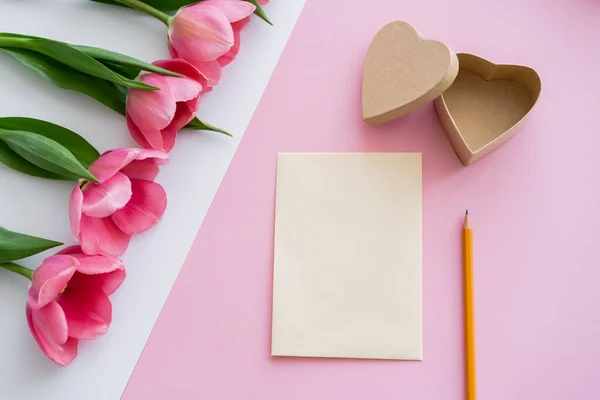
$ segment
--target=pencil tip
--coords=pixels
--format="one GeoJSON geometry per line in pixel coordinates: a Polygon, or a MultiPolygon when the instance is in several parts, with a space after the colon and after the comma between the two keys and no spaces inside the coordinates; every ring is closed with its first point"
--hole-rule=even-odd
{"type": "Polygon", "coordinates": [[[470,214],[469,213],[468,208],[466,211],[466,215],[470,214]]]}

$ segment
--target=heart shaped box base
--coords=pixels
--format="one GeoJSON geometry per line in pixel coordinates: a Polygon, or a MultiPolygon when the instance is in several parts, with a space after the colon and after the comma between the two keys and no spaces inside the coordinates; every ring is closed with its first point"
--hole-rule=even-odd
{"type": "Polygon", "coordinates": [[[539,75],[532,68],[516,65],[496,65],[482,58],[471,54],[462,53],[457,55],[459,62],[459,72],[451,86],[439,97],[435,100],[435,107],[442,125],[456,153],[464,165],[469,165],[496,149],[514,135],[519,127],[538,100],[541,90],[541,81],[539,75]]]}
{"type": "Polygon", "coordinates": [[[387,24],[375,36],[368,50],[363,71],[362,102],[363,121],[373,125],[384,123],[407,114],[434,99],[438,117],[456,153],[464,165],[469,165],[500,146],[512,136],[536,103],[541,91],[541,80],[536,71],[529,67],[514,65],[497,65],[477,56],[463,53],[457,55],[443,43],[424,38],[416,29],[406,22],[397,21],[387,24]]]}

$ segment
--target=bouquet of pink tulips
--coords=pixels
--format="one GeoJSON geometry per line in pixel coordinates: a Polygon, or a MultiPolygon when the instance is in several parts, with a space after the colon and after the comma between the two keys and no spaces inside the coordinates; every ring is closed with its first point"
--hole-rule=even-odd
{"type": "Polygon", "coordinates": [[[254,13],[270,24],[263,7],[269,0],[206,0],[196,3],[184,0],[92,0],[104,3],[132,7],[156,18],[167,26],[166,41],[172,59],[150,63],[101,48],[70,44],[45,38],[0,32],[0,49],[56,86],[86,95],[123,115],[130,134],[141,147],[111,150],[101,154],[81,136],[70,130],[46,121],[23,117],[0,117],[0,162],[8,167],[37,178],[68,180],[75,181],[69,202],[69,217],[75,243],[44,259],[37,269],[31,270],[18,264],[19,260],[64,244],[59,242],[27,235],[0,227],[0,267],[31,280],[26,303],[26,319],[34,339],[49,359],[63,366],[73,361],[77,354],[78,341],[96,339],[108,331],[112,317],[112,306],[109,296],[119,288],[126,276],[125,267],[119,257],[125,252],[132,237],[151,228],[160,221],[167,207],[167,195],[161,185],[155,182],[160,167],[168,163],[168,153],[175,146],[178,133],[185,128],[230,134],[196,118],[202,94],[214,89],[221,79],[221,70],[235,59],[240,49],[240,32],[254,13]]]}

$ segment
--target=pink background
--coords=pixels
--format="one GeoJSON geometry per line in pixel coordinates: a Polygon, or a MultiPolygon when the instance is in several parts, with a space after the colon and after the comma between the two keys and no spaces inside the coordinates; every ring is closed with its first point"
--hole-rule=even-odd
{"type": "Polygon", "coordinates": [[[600,81],[600,2],[595,0],[432,0],[422,1],[376,0],[357,2],[341,0],[309,0],[243,140],[125,392],[124,400],[151,399],[416,399],[449,400],[464,398],[460,232],[465,207],[471,211],[475,238],[475,266],[478,391],[480,399],[595,399],[600,397],[600,130],[598,122],[600,81]],[[270,358],[270,343],[274,185],[276,152],[349,152],[353,151],[414,151],[423,152],[424,199],[423,270],[424,362],[270,358]],[[458,52],[472,52],[494,61],[532,65],[541,74],[544,85],[539,103],[524,128],[504,147],[465,169],[451,149],[430,104],[404,118],[375,129],[365,125],[360,118],[360,92],[362,63],[371,38],[387,22],[400,19],[412,23],[427,37],[439,39],[458,52]]]}

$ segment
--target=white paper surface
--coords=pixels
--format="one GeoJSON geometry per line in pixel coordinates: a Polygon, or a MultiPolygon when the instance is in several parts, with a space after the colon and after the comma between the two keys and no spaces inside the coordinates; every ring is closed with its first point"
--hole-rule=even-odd
{"type": "Polygon", "coordinates": [[[422,179],[420,153],[349,153],[345,154],[279,154],[277,168],[273,312],[272,355],[292,356],[397,359],[422,360],[422,354],[422,179]]]}
{"type": "MultiPolygon", "coordinates": [[[[167,190],[169,204],[163,220],[152,230],[134,237],[123,258],[129,275],[120,290],[111,297],[113,304],[113,321],[110,331],[101,339],[91,342],[81,341],[77,359],[64,369],[46,359],[29,333],[25,317],[27,280],[4,270],[0,270],[0,399],[89,400],[119,399],[218,188],[306,0],[273,1],[266,9],[275,26],[271,27],[255,17],[242,33],[242,48],[237,60],[224,69],[223,79],[214,92],[202,98],[199,117],[232,133],[234,138],[211,133],[187,132],[180,135],[169,164],[162,169],[157,179],[167,190]]],[[[169,56],[166,46],[166,27],[156,20],[135,11],[79,0],[0,0],[0,31],[43,36],[68,42],[103,47],[151,62],[169,56]]],[[[112,148],[136,146],[127,131],[124,117],[83,95],[54,87],[7,55],[0,51],[0,116],[25,116],[48,120],[78,132],[102,152],[112,148]]],[[[61,241],[72,245],[68,216],[68,199],[74,183],[44,180],[20,174],[0,165],[0,225],[12,230],[61,241]]],[[[33,268],[50,252],[25,260],[22,264],[33,268]]]]}

